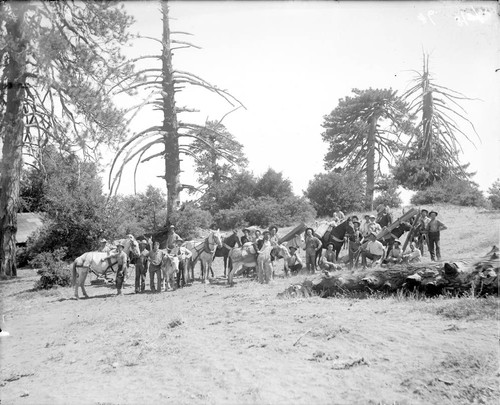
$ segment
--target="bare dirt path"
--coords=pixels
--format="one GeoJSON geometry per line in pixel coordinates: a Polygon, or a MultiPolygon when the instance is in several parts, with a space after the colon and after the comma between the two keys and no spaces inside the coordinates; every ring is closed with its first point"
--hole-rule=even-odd
{"type": "Polygon", "coordinates": [[[266,287],[248,279],[238,279],[236,287],[228,288],[221,278],[210,285],[196,284],[178,291],[156,294],[132,294],[133,286],[128,286],[123,297],[114,297],[115,290],[107,286],[88,286],[89,300],[72,300],[72,291],[69,287],[46,292],[29,292],[37,278],[34,270],[22,270],[19,279],[1,282],[3,327],[11,336],[1,338],[1,392],[2,404],[285,404],[430,404],[496,403],[500,393],[498,383],[498,321],[493,318],[456,320],[436,315],[436,300],[417,301],[393,298],[277,299],[276,294],[284,290],[294,279],[277,279],[266,287]]]}

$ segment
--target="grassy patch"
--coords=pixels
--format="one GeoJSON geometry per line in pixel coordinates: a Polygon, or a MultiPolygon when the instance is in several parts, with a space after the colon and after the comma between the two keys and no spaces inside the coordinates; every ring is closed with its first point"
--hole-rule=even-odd
{"type": "Polygon", "coordinates": [[[424,308],[429,312],[442,316],[449,319],[464,320],[471,321],[485,319],[496,319],[498,315],[500,301],[497,297],[477,298],[468,297],[464,298],[441,298],[429,300],[429,304],[424,308]]]}

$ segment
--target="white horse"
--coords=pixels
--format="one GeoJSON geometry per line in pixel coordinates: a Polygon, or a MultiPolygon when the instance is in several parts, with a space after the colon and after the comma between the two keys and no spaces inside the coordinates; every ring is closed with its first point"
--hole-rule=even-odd
{"type": "Polygon", "coordinates": [[[161,267],[163,277],[162,282],[162,289],[165,291],[173,289],[171,283],[175,283],[175,277],[179,270],[179,258],[175,255],[168,254],[165,250],[164,255],[162,260],[161,267]]]}
{"type": "MultiPolygon", "coordinates": [[[[88,297],[84,285],[88,272],[91,271],[95,274],[105,277],[107,272],[110,271],[116,272],[118,268],[116,259],[109,259],[104,262],[100,260],[110,255],[110,253],[104,252],[87,252],[75,259],[75,261],[71,264],[72,278],[72,283],[75,287],[75,297],[79,299],[78,287],[81,287],[83,295],[87,298],[88,297]]],[[[138,243],[134,238],[126,238],[115,242],[120,242],[124,247],[123,251],[128,255],[131,253],[134,255],[139,256],[140,253],[138,243]]]]}
{"type": "Polygon", "coordinates": [[[283,244],[271,247],[268,252],[261,253],[257,256],[254,248],[251,243],[246,243],[242,248],[235,247],[229,252],[229,256],[231,259],[231,264],[228,276],[228,284],[232,286],[233,284],[233,278],[234,274],[238,275],[243,268],[258,268],[260,264],[265,265],[267,270],[270,265],[272,270],[271,258],[271,254],[277,258],[281,257],[286,259],[290,257],[290,254],[286,245],[283,244]],[[242,265],[236,272],[237,264],[242,265]]]}
{"type": "Polygon", "coordinates": [[[205,284],[209,284],[209,273],[215,252],[216,248],[222,246],[222,237],[219,230],[211,231],[207,237],[202,241],[197,243],[192,241],[186,242],[182,245],[191,251],[192,255],[191,260],[189,260],[191,269],[192,279],[194,279],[194,267],[197,261],[200,260],[203,277],[205,284]]]}

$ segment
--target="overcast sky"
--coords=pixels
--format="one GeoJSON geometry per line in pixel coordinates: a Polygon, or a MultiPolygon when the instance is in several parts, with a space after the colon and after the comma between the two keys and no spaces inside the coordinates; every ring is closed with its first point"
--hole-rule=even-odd
{"type": "MultiPolygon", "coordinates": [[[[296,194],[301,194],[315,174],[323,172],[323,158],[328,146],[321,139],[323,117],[336,107],[339,99],[348,96],[353,88],[393,88],[402,94],[414,76],[413,70],[422,70],[422,52],[430,53],[430,72],[437,83],[479,100],[462,103],[480,138],[464,126],[476,145],[463,141],[463,162],[471,162],[471,170],[478,172],[474,179],[484,191],[499,177],[500,127],[500,70],[495,72],[500,66],[500,22],[496,2],[300,2],[179,2],[170,2],[171,30],[191,32],[193,37],[177,36],[199,45],[203,49],[177,50],[174,56],[174,67],[191,72],[222,88],[227,89],[247,107],[228,115],[223,123],[242,145],[250,163],[248,168],[258,176],[271,167],[291,180],[296,194]]],[[[206,118],[219,119],[233,107],[209,92],[191,91],[177,97],[177,105],[194,107],[200,110],[200,114],[182,114],[179,120],[203,123],[206,118]]],[[[124,2],[126,8],[136,19],[134,29],[145,35],[161,38],[161,15],[157,1],[124,2]]],[[[156,177],[163,174],[163,160],[141,166],[139,191],[143,191],[148,184],[164,188],[164,182],[156,177]]],[[[161,123],[161,114],[145,111],[132,125],[132,132],[161,123]]],[[[132,55],[157,54],[160,46],[153,41],[140,40],[127,52],[132,55]]],[[[194,183],[190,162],[187,158],[183,161],[182,183],[194,183]]],[[[133,192],[132,182],[123,179],[118,193],[127,194],[133,192]]]]}

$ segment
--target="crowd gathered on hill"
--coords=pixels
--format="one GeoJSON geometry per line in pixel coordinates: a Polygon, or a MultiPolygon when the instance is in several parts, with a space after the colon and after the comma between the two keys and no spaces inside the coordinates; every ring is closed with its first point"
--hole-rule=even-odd
{"type": "MultiPolygon", "coordinates": [[[[405,228],[398,219],[395,223],[388,206],[380,205],[377,209],[377,214],[366,214],[361,219],[356,215],[347,216],[339,209],[335,209],[331,218],[323,229],[327,231],[318,233],[319,228],[306,227],[284,241],[289,254],[277,257],[270,254],[270,264],[273,274],[277,259],[284,258],[284,272],[286,276],[301,273],[314,274],[317,270],[329,272],[362,267],[378,266],[382,268],[403,263],[415,263],[421,261],[427,247],[431,261],[441,261],[440,232],[448,228],[437,218],[439,213],[433,210],[421,209],[418,214],[410,218],[405,228]],[[337,229],[341,224],[345,224],[345,233],[341,239],[335,237],[333,232],[326,238],[330,231],[337,229]],[[404,232],[411,230],[411,238],[403,246],[399,239],[404,232]],[[402,231],[398,233],[395,225],[402,227],[402,231]],[[409,250],[404,249],[409,241],[409,250]]],[[[138,240],[140,255],[135,261],[136,272],[135,293],[145,292],[145,277],[149,273],[150,288],[151,292],[159,292],[165,284],[162,264],[166,256],[178,258],[179,267],[176,271],[180,274],[184,272],[186,266],[193,266],[196,261],[197,251],[185,246],[187,242],[177,233],[175,225],[170,225],[163,249],[160,249],[160,241],[143,238],[138,240]]],[[[254,257],[259,281],[266,280],[259,275],[265,270],[259,267],[263,266],[257,258],[280,244],[280,238],[277,225],[264,230],[251,226],[240,230],[235,228],[223,239],[221,248],[226,250],[241,249],[243,261],[246,255],[254,257]]],[[[116,250],[111,251],[107,242],[104,238],[98,251],[107,253],[103,260],[116,259],[120,269],[117,273],[117,288],[121,291],[129,257],[123,252],[123,243],[118,243],[116,250]]],[[[177,286],[181,285],[177,277],[177,286]]],[[[214,249],[211,254],[216,255],[214,249]]]]}

